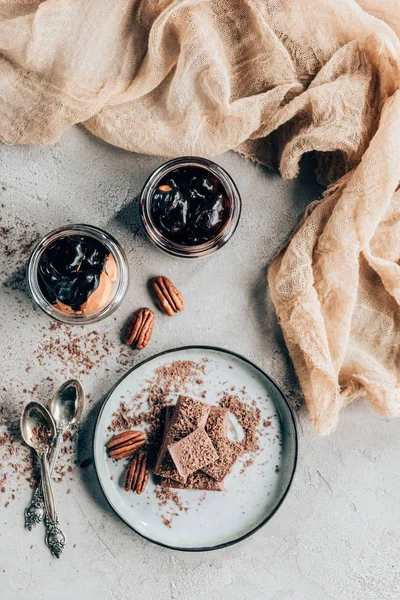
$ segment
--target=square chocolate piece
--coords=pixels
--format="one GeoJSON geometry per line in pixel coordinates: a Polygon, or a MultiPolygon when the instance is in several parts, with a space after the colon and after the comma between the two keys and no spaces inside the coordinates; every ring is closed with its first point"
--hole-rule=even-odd
{"type": "Polygon", "coordinates": [[[180,476],[185,479],[191,474],[216,461],[219,456],[204,428],[201,427],[179,441],[172,444],[168,445],[168,449],[177,470],[180,476]]]}

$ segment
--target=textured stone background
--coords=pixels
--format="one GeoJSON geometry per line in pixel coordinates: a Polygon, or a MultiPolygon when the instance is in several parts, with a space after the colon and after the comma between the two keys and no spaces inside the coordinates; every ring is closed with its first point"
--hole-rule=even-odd
{"type": "MultiPolygon", "coordinates": [[[[78,463],[90,455],[92,428],[104,394],[134,362],[167,348],[192,343],[224,346],[245,355],[267,370],[283,387],[295,404],[300,393],[266,294],[266,267],[276,249],[283,243],[308,204],[321,190],[306,171],[294,182],[283,182],[279,176],[229,153],[216,159],[235,177],[244,201],[242,220],[233,240],[221,251],[202,261],[180,261],[162,254],[149,243],[141,231],[135,198],[148,174],[162,161],[156,158],[133,155],[104,144],[80,128],[72,128],[56,146],[44,148],[0,146],[0,226],[13,227],[6,243],[0,234],[0,318],[1,401],[6,407],[6,420],[16,426],[21,405],[33,396],[46,403],[59,383],[69,376],[79,376],[91,398],[77,443],[78,463]],[[130,292],[114,317],[88,329],[51,331],[49,318],[33,307],[24,289],[23,270],[26,247],[37,235],[68,222],[86,222],[103,227],[115,235],[127,251],[131,269],[130,292]],[[139,355],[130,349],[120,356],[119,332],[131,311],[151,303],[147,286],[148,277],[162,273],[170,276],[184,294],[188,310],[173,319],[159,318],[151,344],[139,355]],[[92,343],[90,353],[107,354],[85,375],[80,375],[83,366],[64,362],[47,344],[59,338],[65,362],[65,340],[69,337],[86,336],[94,328],[103,336],[101,343],[92,343]]],[[[68,546],[60,562],[51,559],[44,545],[42,527],[29,534],[23,527],[23,509],[31,495],[27,484],[9,477],[6,493],[0,493],[0,597],[5,600],[58,599],[217,600],[261,599],[276,600],[394,600],[400,598],[400,509],[399,505],[400,423],[373,415],[367,403],[359,401],[344,411],[337,431],[324,439],[315,434],[303,409],[298,410],[300,441],[299,465],[292,489],[280,511],[265,528],[239,545],[217,552],[193,554],[165,550],[142,540],[117,519],[103,499],[92,466],[82,470],[78,464],[63,482],[55,486],[59,512],[68,537],[68,546]]]]}

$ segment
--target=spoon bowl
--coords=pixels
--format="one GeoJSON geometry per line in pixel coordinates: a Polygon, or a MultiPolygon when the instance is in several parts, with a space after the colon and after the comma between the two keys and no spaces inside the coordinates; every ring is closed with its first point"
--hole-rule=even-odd
{"type": "Polygon", "coordinates": [[[80,420],[85,402],[85,394],[81,384],[74,378],[63,383],[57,390],[50,404],[50,409],[58,428],[65,428],[75,424],[80,420]]]}
{"type": "Polygon", "coordinates": [[[38,454],[47,454],[49,448],[52,444],[56,436],[56,424],[51,414],[43,405],[38,402],[32,401],[25,406],[21,419],[21,433],[24,440],[27,445],[35,449],[38,454]]]}

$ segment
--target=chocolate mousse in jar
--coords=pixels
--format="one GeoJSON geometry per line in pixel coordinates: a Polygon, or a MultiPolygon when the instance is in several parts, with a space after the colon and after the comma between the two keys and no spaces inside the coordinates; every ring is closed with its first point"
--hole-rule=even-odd
{"type": "Polygon", "coordinates": [[[230,239],[234,233],[238,224],[241,212],[241,198],[233,179],[221,166],[207,159],[196,157],[181,157],[163,164],[150,175],[143,188],[140,199],[140,207],[142,222],[148,236],[157,247],[174,256],[186,258],[196,258],[208,255],[223,247],[230,239]]]}
{"type": "Polygon", "coordinates": [[[94,323],[112,314],[119,306],[127,290],[129,276],[126,256],[118,242],[105,231],[89,225],[78,224],[59,228],[45,235],[35,247],[29,260],[27,276],[30,292],[36,304],[49,315],[59,321],[70,324],[94,323]]]}

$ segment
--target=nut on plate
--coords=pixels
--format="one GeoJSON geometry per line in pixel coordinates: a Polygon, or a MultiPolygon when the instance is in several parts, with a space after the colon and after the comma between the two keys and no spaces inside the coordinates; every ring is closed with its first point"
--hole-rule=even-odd
{"type": "Polygon", "coordinates": [[[155,318],[154,312],[147,308],[143,308],[137,312],[129,324],[126,332],[125,341],[127,345],[134,345],[139,351],[145,348],[150,340],[152,334],[155,318]]]}
{"type": "Polygon", "coordinates": [[[139,494],[143,493],[147,484],[149,476],[149,471],[147,467],[147,461],[146,456],[143,452],[139,452],[134,455],[126,469],[124,480],[124,489],[127,491],[131,490],[139,494]]]}
{"type": "Polygon", "coordinates": [[[153,281],[153,288],[160,310],[169,316],[173,316],[175,313],[183,311],[185,307],[185,304],[182,295],[172,282],[166,276],[158,276],[153,281]]]}
{"type": "Polygon", "coordinates": [[[117,459],[122,459],[133,455],[137,450],[145,445],[146,441],[146,436],[143,432],[135,430],[136,431],[126,431],[115,435],[107,442],[106,446],[109,452],[110,458],[117,459]]]}

